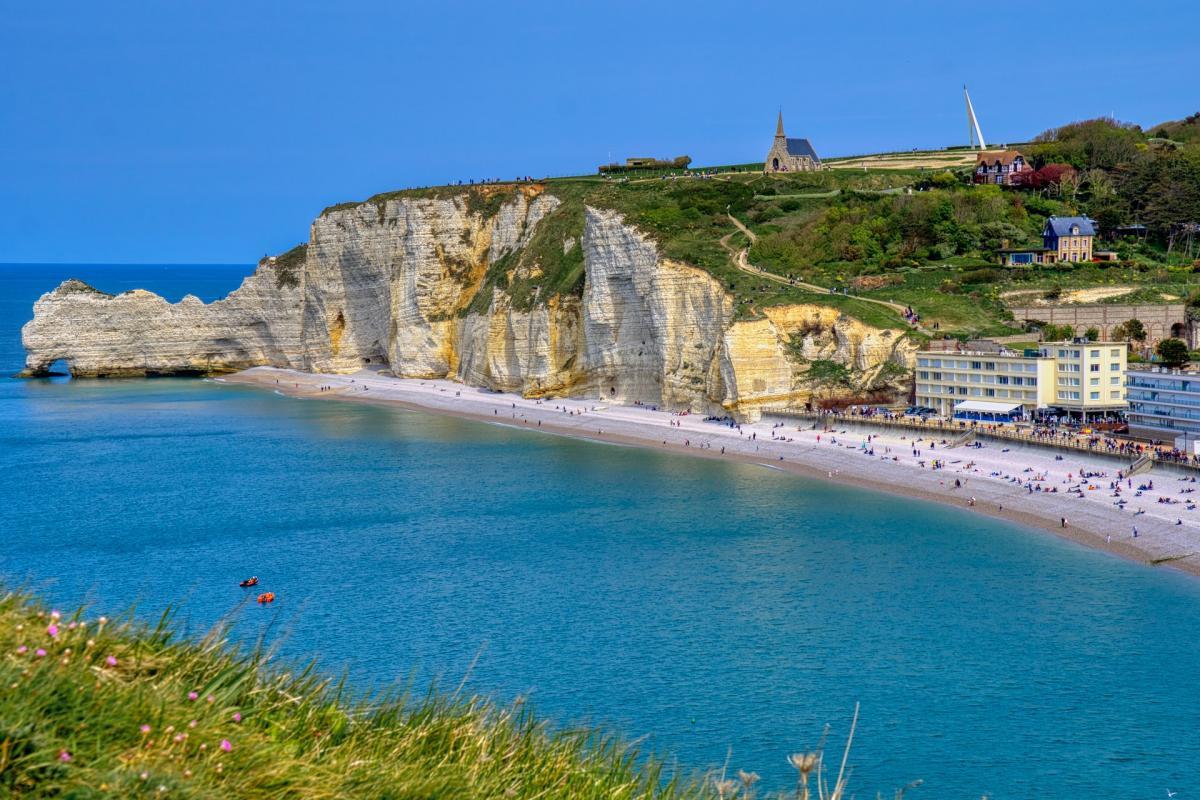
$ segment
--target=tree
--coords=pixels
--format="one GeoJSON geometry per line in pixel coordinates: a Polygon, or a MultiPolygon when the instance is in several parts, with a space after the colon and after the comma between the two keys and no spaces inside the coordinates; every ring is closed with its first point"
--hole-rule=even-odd
{"type": "Polygon", "coordinates": [[[1168,338],[1160,341],[1156,347],[1156,351],[1165,366],[1172,367],[1178,367],[1189,362],[1189,352],[1186,343],[1176,338],[1168,338]]]}
{"type": "Polygon", "coordinates": [[[1126,340],[1144,342],[1147,336],[1145,328],[1141,322],[1135,318],[1124,322],[1112,329],[1112,337],[1117,340],[1126,340]]]}
{"type": "Polygon", "coordinates": [[[1065,325],[1045,324],[1041,331],[1043,341],[1066,341],[1074,338],[1075,334],[1073,326],[1069,325],[1065,325]]]}
{"type": "Polygon", "coordinates": [[[1147,333],[1143,324],[1138,319],[1134,318],[1127,321],[1123,324],[1126,332],[1126,336],[1133,341],[1144,342],[1147,337],[1147,333]]]}
{"type": "Polygon", "coordinates": [[[1091,342],[1099,341],[1101,336],[1099,329],[1094,326],[1087,328],[1084,335],[1091,342]]]}

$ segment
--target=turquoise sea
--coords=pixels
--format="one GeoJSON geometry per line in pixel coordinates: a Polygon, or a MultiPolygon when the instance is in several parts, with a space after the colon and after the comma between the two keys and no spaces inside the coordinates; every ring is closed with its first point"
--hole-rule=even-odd
{"type": "Polygon", "coordinates": [[[793,781],[786,754],[814,745],[827,722],[840,741],[856,701],[862,704],[852,787],[860,798],[921,778],[926,782],[910,798],[1162,798],[1169,787],[1183,800],[1200,794],[1200,579],[1123,562],[1035,532],[938,506],[808,481],[770,470],[600,444],[397,410],[296,398],[198,380],[20,381],[7,377],[22,366],[19,331],[37,296],[71,275],[111,292],[142,286],[176,299],[189,292],[209,301],[233,289],[250,267],[4,266],[0,274],[0,578],[40,591],[61,607],[88,601],[111,613],[135,604],[147,616],[175,604],[185,630],[198,633],[232,612],[240,637],[266,631],[288,659],[318,658],[331,675],[346,671],[363,689],[406,681],[468,686],[504,702],[525,693],[540,712],[559,723],[597,722],[674,758],[685,772],[723,763],[760,772],[767,787],[783,788],[793,781]],[[237,581],[254,573],[280,598],[274,608],[242,607],[237,581]]]}

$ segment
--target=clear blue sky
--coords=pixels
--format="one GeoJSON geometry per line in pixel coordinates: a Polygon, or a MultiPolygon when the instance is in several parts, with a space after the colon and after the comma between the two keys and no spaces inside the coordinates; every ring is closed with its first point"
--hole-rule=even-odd
{"type": "Polygon", "coordinates": [[[507,2],[328,2],[21,2],[0,0],[0,262],[249,262],[308,238],[308,223],[324,206],[392,189],[475,177],[587,173],[612,156],[690,154],[698,165],[760,160],[769,144],[777,108],[782,105],[789,135],[810,137],[822,156],[961,143],[967,138],[960,84],[969,83],[988,140],[1018,140],[1065,121],[1108,114],[1146,125],[1200,110],[1197,0],[1008,3],[932,2],[581,2],[511,0],[507,2]]]}

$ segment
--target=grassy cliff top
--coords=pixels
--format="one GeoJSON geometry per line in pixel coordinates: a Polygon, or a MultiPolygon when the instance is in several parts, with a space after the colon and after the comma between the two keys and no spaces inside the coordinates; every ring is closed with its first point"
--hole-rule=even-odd
{"type": "MultiPolygon", "coordinates": [[[[462,198],[469,209],[488,217],[517,191],[546,191],[563,203],[542,221],[529,247],[494,264],[471,310],[487,309],[494,288],[504,289],[518,308],[530,308],[558,296],[579,296],[583,290],[582,239],[584,206],[615,210],[657,243],[664,257],[705,269],[731,293],[739,317],[754,318],[766,306],[805,302],[834,305],[874,326],[906,328],[896,309],[866,299],[910,306],[941,333],[973,336],[1017,333],[1020,325],[1007,310],[1005,296],[1015,291],[1059,297],[1074,290],[1109,288],[1118,303],[1122,292],[1142,302],[1171,302],[1200,293],[1199,251],[1168,245],[1177,220],[1200,219],[1200,144],[1189,143],[1194,117],[1151,131],[1186,141],[1163,145],[1134,127],[1097,119],[1049,131],[1024,148],[1035,165],[1064,162],[1075,167],[1078,181],[1026,190],[969,183],[974,151],[956,149],[831,159],[830,168],[817,173],[763,174],[755,164],[614,178],[591,176],[550,179],[538,183],[449,186],[388,192],[363,201],[380,207],[395,198],[462,198]],[[1020,268],[1000,267],[996,253],[1002,247],[1038,244],[1048,215],[1091,214],[1106,231],[1139,218],[1150,223],[1150,239],[1096,243],[1117,251],[1118,261],[1100,265],[1059,264],[1020,268]],[[738,256],[743,249],[753,270],[740,268],[738,256]],[[750,229],[746,235],[730,216],[750,229]]],[[[329,208],[325,213],[361,204],[351,203],[329,208]]]]}
{"type": "Polygon", "coordinates": [[[310,800],[353,798],[671,798],[712,796],[700,781],[682,782],[666,777],[660,765],[614,739],[591,730],[551,731],[522,705],[506,708],[458,694],[352,699],[345,685],[322,680],[312,668],[289,672],[269,667],[261,654],[240,654],[212,635],[199,643],[176,640],[165,621],[152,628],[74,613],[58,615],[10,593],[0,601],[0,795],[17,798],[303,798],[310,800]]]}

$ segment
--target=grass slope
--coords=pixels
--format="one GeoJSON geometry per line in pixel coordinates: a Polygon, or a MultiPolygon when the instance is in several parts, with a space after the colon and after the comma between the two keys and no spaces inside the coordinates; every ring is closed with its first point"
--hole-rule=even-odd
{"type": "Polygon", "coordinates": [[[524,707],[500,708],[484,700],[451,694],[353,699],[341,683],[329,683],[310,668],[291,673],[270,668],[262,654],[239,654],[213,635],[198,643],[176,640],[165,618],[154,628],[46,611],[21,595],[7,594],[0,601],[0,796],[21,798],[304,798],[311,800],[350,798],[674,798],[714,796],[703,781],[682,782],[665,776],[661,765],[626,745],[593,730],[550,731],[524,707]]]}
{"type": "MultiPolygon", "coordinates": [[[[1113,224],[1135,213],[1132,208],[1162,195],[1173,199],[1168,213],[1190,219],[1189,198],[1200,193],[1188,165],[1200,163],[1200,145],[1138,150],[1139,132],[1092,122],[1065,128],[1049,140],[1025,147],[1032,153],[1067,159],[1084,170],[1107,150],[1074,140],[1082,136],[1119,139],[1129,152],[1121,157],[1146,173],[1149,189],[1123,181],[1121,169],[1091,171],[1082,189],[1022,191],[969,183],[974,152],[966,149],[882,154],[837,160],[842,168],[813,173],[763,174],[756,164],[613,178],[593,176],[548,179],[541,184],[563,204],[540,223],[529,247],[492,265],[478,295],[464,312],[486,310],[496,289],[504,289],[517,309],[528,310],[558,296],[581,296],[584,282],[581,242],[585,206],[615,210],[657,244],[663,257],[702,268],[719,280],[733,298],[739,318],[756,318],[766,306],[796,303],[830,304],[876,327],[907,327],[892,309],[859,300],[854,296],[905,304],[919,312],[926,327],[958,337],[1020,333],[1021,325],[1008,311],[1002,294],[1012,291],[1098,288],[1120,284],[1134,288],[1138,301],[1157,302],[1200,295],[1200,260],[1194,261],[1190,244],[1169,254],[1161,240],[1105,242],[1120,260],[1103,264],[1005,268],[996,263],[999,247],[1037,244],[1047,216],[1094,213],[1113,224]],[[850,296],[824,295],[739,270],[734,255],[748,246],[750,264],[784,278],[847,292],[850,296]],[[728,220],[733,213],[758,236],[753,244],[728,220]]],[[[364,201],[378,206],[395,197],[460,197],[470,210],[492,215],[519,186],[491,184],[483,186],[436,187],[385,193],[364,201]]],[[[1159,127],[1158,134],[1190,141],[1200,115],[1159,127]]]]}

